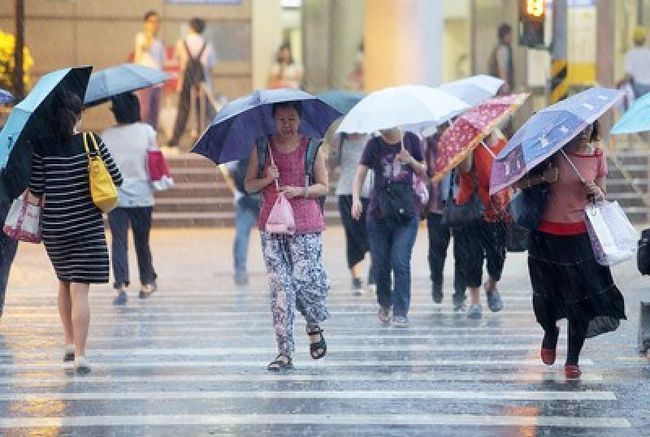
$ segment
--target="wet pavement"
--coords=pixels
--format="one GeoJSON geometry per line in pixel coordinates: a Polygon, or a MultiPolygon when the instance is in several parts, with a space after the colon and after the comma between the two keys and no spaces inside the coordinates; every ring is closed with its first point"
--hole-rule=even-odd
{"type": "Polygon", "coordinates": [[[532,314],[525,255],[509,254],[501,287],[506,309],[497,315],[489,312],[485,304],[482,320],[471,320],[452,311],[450,296],[452,262],[448,261],[444,304],[435,306],[430,299],[425,228],[420,231],[413,262],[413,299],[409,329],[384,328],[378,324],[374,296],[352,297],[345,260],[342,229],[333,227],[325,235],[325,257],[332,284],[330,299],[331,318],[324,327],[330,353],[321,361],[310,360],[303,321],[297,323],[296,369],[287,375],[268,374],[264,367],[275,355],[265,280],[257,236],[253,236],[250,254],[251,283],[245,287],[235,287],[231,275],[231,230],[155,230],[151,238],[159,279],[159,291],[146,301],[137,299],[137,285],[132,285],[126,307],[112,307],[112,292],[108,286],[91,287],[92,316],[88,357],[94,369],[89,376],[77,376],[62,364],[62,333],[56,310],[56,282],[42,247],[22,244],[12,273],[5,312],[0,325],[0,434],[9,435],[314,435],[470,435],[474,436],[515,435],[650,435],[650,363],[636,352],[636,333],[640,299],[650,300],[649,279],[639,276],[632,261],[613,270],[618,284],[625,295],[629,319],[614,333],[587,341],[582,357],[583,375],[580,381],[566,381],[562,371],[566,330],[563,324],[557,365],[547,369],[537,357],[542,333],[532,314]]]}

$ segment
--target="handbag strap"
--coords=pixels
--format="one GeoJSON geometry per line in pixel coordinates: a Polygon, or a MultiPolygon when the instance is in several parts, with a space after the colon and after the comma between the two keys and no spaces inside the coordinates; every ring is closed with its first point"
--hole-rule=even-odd
{"type": "MultiPolygon", "coordinates": [[[[272,141],[268,141],[268,147],[270,162],[271,165],[275,166],[275,163],[272,151],[271,142],[272,141]]],[[[275,185],[277,191],[279,188],[279,184],[278,180],[274,178],[275,185]]]]}
{"type": "Polygon", "coordinates": [[[88,156],[90,161],[90,151],[87,138],[90,137],[92,142],[94,146],[94,150],[99,153],[99,149],[98,145],[94,136],[91,132],[84,132],[83,135],[83,144],[85,151],[85,152],[88,156]]]}
{"type": "Polygon", "coordinates": [[[562,155],[576,174],[581,182],[585,184],[585,180],[573,162],[568,156],[565,152],[564,150],[560,150],[560,151],[562,155]]]}

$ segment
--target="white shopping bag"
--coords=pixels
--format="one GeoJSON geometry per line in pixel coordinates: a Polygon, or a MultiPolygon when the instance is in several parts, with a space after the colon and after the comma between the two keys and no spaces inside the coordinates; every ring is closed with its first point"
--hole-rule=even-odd
{"type": "Polygon", "coordinates": [[[600,264],[606,266],[612,266],[628,260],[635,256],[637,248],[638,233],[616,201],[600,201],[588,205],[585,210],[586,221],[590,239],[596,260],[600,264]]]}
{"type": "Polygon", "coordinates": [[[24,194],[14,200],[11,206],[4,223],[3,230],[7,235],[16,240],[25,242],[36,243],[40,243],[42,238],[41,221],[41,206],[28,203],[25,199],[24,194]]]}

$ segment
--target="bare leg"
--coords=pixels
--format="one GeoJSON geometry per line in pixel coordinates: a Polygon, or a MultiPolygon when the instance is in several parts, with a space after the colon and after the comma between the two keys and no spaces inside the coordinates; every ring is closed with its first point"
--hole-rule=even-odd
{"type": "Polygon", "coordinates": [[[470,291],[470,296],[471,302],[472,304],[476,304],[480,303],[480,297],[479,288],[477,287],[468,287],[470,291]]]}
{"type": "Polygon", "coordinates": [[[76,351],[76,357],[85,357],[85,349],[90,317],[90,313],[88,299],[89,284],[79,283],[71,283],[70,288],[72,299],[72,323],[74,331],[74,340],[76,351]]]}
{"type": "Polygon", "coordinates": [[[349,270],[351,270],[351,274],[353,279],[360,279],[361,275],[361,263],[357,263],[349,270]]]}
{"type": "Polygon", "coordinates": [[[72,306],[70,284],[69,282],[59,281],[58,305],[58,309],[64,331],[64,335],[65,345],[69,345],[73,343],[73,327],[71,310],[72,306]]]}

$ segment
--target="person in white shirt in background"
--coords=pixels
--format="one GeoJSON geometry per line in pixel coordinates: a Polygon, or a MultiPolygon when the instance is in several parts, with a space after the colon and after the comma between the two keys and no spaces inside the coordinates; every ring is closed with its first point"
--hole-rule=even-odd
{"type": "Polygon", "coordinates": [[[111,256],[114,280],[114,287],[118,293],[113,302],[114,305],[124,305],[128,298],[125,290],[130,284],[127,251],[128,245],[127,237],[129,225],[132,229],[138,264],[141,287],[139,295],[141,299],[149,297],[157,288],[156,281],[157,275],[153,267],[152,257],[149,243],[154,201],[153,190],[146,167],[148,150],[158,150],[155,132],[151,126],[140,121],[140,109],[137,97],[131,92],[112,97],[112,110],[118,124],[103,131],[101,137],[122,173],[124,181],[118,190],[119,198],[119,205],[107,215],[112,236],[111,256]]]}
{"type": "MultiPolygon", "coordinates": [[[[136,34],[135,40],[134,61],[137,64],[160,70],[163,70],[166,55],[164,44],[158,36],[160,29],[160,17],[156,11],[151,10],[145,13],[143,20],[144,25],[142,31],[136,34]]],[[[138,96],[141,109],[141,116],[142,120],[157,130],[158,126],[158,118],[161,106],[162,84],[139,91],[138,96]]]]}
{"type": "Polygon", "coordinates": [[[179,97],[178,112],[173,135],[167,147],[163,148],[163,152],[173,154],[178,153],[178,143],[185,130],[192,105],[196,108],[197,131],[192,134],[197,135],[205,126],[207,120],[211,120],[216,115],[212,102],[213,89],[212,72],[217,62],[217,56],[213,44],[205,39],[202,35],[205,28],[205,21],[199,18],[192,18],[189,22],[189,34],[177,42],[175,50],[175,55],[179,61],[181,74],[178,84],[179,97]],[[202,67],[202,74],[197,75],[193,68],[195,61],[199,61],[202,67]]]}
{"type": "Polygon", "coordinates": [[[638,98],[650,92],[650,48],[645,46],[647,35],[647,30],[643,27],[635,27],[633,34],[634,47],[629,50],[625,53],[624,60],[625,75],[623,82],[631,83],[634,90],[635,98],[638,98]]]}

